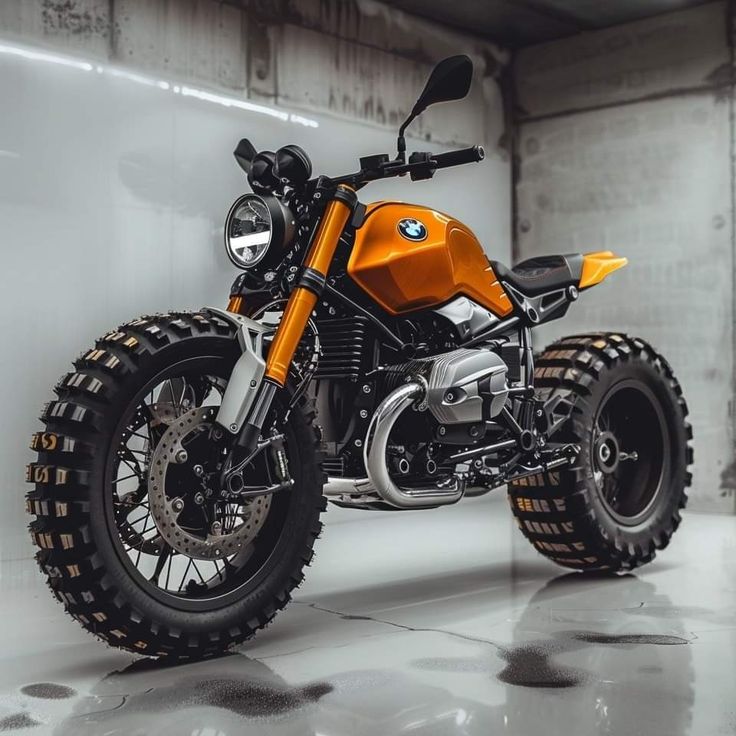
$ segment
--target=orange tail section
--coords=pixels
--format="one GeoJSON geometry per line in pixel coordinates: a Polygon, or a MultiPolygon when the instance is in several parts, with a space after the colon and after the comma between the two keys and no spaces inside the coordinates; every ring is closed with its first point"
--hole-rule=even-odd
{"type": "Polygon", "coordinates": [[[584,254],[583,258],[583,263],[579,286],[581,290],[597,285],[613,272],[627,265],[628,259],[624,257],[620,257],[609,251],[602,251],[584,254]]]}

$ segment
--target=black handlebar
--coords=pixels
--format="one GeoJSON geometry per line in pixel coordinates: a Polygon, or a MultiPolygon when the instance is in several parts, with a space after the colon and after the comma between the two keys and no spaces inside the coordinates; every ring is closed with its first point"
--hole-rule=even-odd
{"type": "MultiPolygon", "coordinates": [[[[346,183],[357,189],[372,181],[402,176],[409,174],[413,180],[430,179],[436,170],[444,168],[482,161],[485,157],[483,146],[473,146],[468,148],[437,154],[426,152],[418,152],[412,153],[407,162],[402,156],[392,159],[386,154],[381,154],[360,158],[361,168],[359,172],[338,177],[323,177],[333,185],[346,183]]],[[[312,180],[316,186],[320,179],[312,180]]]]}
{"type": "Polygon", "coordinates": [[[482,161],[485,157],[485,153],[482,146],[473,146],[468,148],[452,151],[445,153],[432,155],[432,158],[436,165],[436,169],[444,168],[476,162],[482,161]]]}

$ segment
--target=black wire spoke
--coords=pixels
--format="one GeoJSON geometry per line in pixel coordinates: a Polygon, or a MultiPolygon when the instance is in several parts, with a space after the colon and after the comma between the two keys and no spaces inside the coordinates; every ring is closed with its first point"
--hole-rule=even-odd
{"type": "Polygon", "coordinates": [[[134,454],[138,455],[142,455],[146,457],[148,456],[148,452],[147,450],[143,450],[132,448],[128,446],[126,446],[127,451],[134,454]]]}
{"type": "MultiPolygon", "coordinates": [[[[227,379],[216,374],[186,374],[165,377],[140,400],[122,434],[121,441],[113,461],[115,468],[112,481],[114,518],[122,545],[131,563],[144,577],[145,582],[171,595],[193,599],[238,585],[242,576],[248,575],[251,556],[239,550],[230,556],[204,560],[184,554],[165,542],[159,531],[148,495],[149,466],[156,446],[175,419],[199,406],[218,407],[227,385],[227,379]]],[[[166,491],[171,498],[174,493],[185,501],[187,513],[176,522],[180,530],[199,538],[208,538],[214,522],[220,522],[224,534],[234,534],[251,516],[255,499],[220,500],[211,494],[212,463],[223,463],[224,452],[198,432],[188,432],[182,439],[182,446],[186,448],[192,463],[202,464],[208,471],[200,478],[195,478],[190,468],[184,467],[169,478],[166,491]],[[194,495],[197,491],[208,494],[205,503],[194,506],[194,495]]],[[[243,489],[248,492],[263,492],[273,485],[277,476],[276,458],[271,445],[266,444],[244,463],[241,473],[250,483],[243,489]]],[[[268,438],[265,432],[260,441],[268,438]]]]}
{"type": "Polygon", "coordinates": [[[126,520],[127,523],[132,527],[141,522],[145,519],[151,516],[150,510],[147,509],[146,513],[134,520],[126,520]]]}
{"type": "Polygon", "coordinates": [[[236,553],[229,558],[225,557],[222,561],[225,574],[225,579],[230,574],[237,569],[231,560],[235,558],[238,553],[236,553]]]}
{"type": "Polygon", "coordinates": [[[174,407],[175,411],[175,416],[178,416],[178,412],[176,410],[181,408],[179,402],[176,398],[175,394],[174,383],[173,385],[174,378],[169,378],[167,381],[169,392],[168,390],[168,394],[170,401],[165,403],[170,403],[174,407]]]}
{"type": "Polygon", "coordinates": [[[167,546],[162,549],[162,550],[157,560],[153,575],[149,579],[149,581],[157,585],[159,581],[160,575],[167,561],[170,557],[172,553],[171,547],[167,546]]]}
{"type": "Polygon", "coordinates": [[[237,512],[238,505],[234,504],[226,504],[225,513],[226,519],[228,519],[227,529],[229,534],[230,533],[234,532],[236,527],[238,517],[237,512]]]}
{"type": "MultiPolygon", "coordinates": [[[[151,401],[142,403],[139,407],[138,411],[140,412],[143,422],[138,429],[146,428],[147,436],[141,434],[137,431],[132,432],[134,435],[146,441],[149,447],[155,446],[161,438],[168,426],[165,421],[161,420],[156,417],[152,408],[156,404],[171,404],[173,407],[173,402],[161,401],[161,395],[164,390],[160,390],[157,398],[153,390],[149,393],[151,401]],[[157,421],[158,423],[155,427],[152,423],[157,421]]],[[[174,414],[178,416],[175,409],[174,414]]],[[[173,379],[166,379],[169,381],[173,379]]]]}
{"type": "Polygon", "coordinates": [[[150,438],[137,434],[138,427],[129,429],[129,434],[125,441],[121,447],[121,456],[127,456],[130,461],[139,462],[138,455],[147,458],[150,452],[150,438]],[[129,443],[135,439],[139,443],[144,447],[131,446],[129,443]]]}
{"type": "Polygon", "coordinates": [[[128,475],[121,478],[117,478],[116,480],[112,481],[113,485],[115,485],[125,480],[127,480],[131,478],[139,478],[138,474],[137,473],[133,473],[133,474],[128,475]]]}
{"type": "Polygon", "coordinates": [[[184,403],[188,389],[192,389],[192,398],[196,400],[196,396],[194,395],[193,388],[186,377],[183,376],[179,377],[173,377],[168,380],[170,388],[171,402],[175,409],[175,415],[180,417],[185,408],[184,403]],[[175,380],[179,386],[179,388],[175,389],[174,384],[175,380]]]}
{"type": "Polygon", "coordinates": [[[141,468],[132,467],[129,462],[121,461],[125,464],[126,468],[121,468],[121,465],[118,465],[118,471],[123,470],[123,471],[127,470],[131,471],[134,475],[132,477],[138,478],[140,484],[143,478],[143,472],[141,468]]]}
{"type": "Polygon", "coordinates": [[[143,435],[136,431],[132,431],[130,435],[138,437],[149,443],[150,443],[150,437],[143,435]]]}
{"type": "Polygon", "coordinates": [[[138,501],[134,503],[131,503],[119,497],[113,500],[113,504],[117,506],[125,508],[129,508],[131,511],[139,507],[144,507],[148,508],[148,501],[144,500],[138,501]]]}
{"type": "Polygon", "coordinates": [[[203,585],[207,586],[205,579],[203,578],[201,573],[196,563],[193,558],[190,558],[194,568],[203,585]]]}
{"type": "MultiPolygon", "coordinates": [[[[137,550],[137,555],[135,563],[135,567],[138,568],[140,563],[140,560],[142,552],[142,545],[140,545],[137,550]]],[[[139,534],[142,540],[144,536],[148,528],[148,522],[150,518],[150,514],[146,519],[143,530],[139,534]]]]}
{"type": "MultiPolygon", "coordinates": [[[[130,470],[139,475],[143,472],[136,458],[133,456],[132,460],[135,465],[131,464],[131,460],[121,453],[119,456],[120,460],[127,465],[130,470]]],[[[126,446],[125,450],[129,450],[126,446]]]]}
{"type": "Polygon", "coordinates": [[[173,386],[174,376],[166,380],[162,386],[158,398],[158,403],[167,403],[174,404],[174,390],[173,386]]]}
{"type": "Polygon", "coordinates": [[[181,579],[180,583],[178,587],[178,592],[183,592],[185,589],[185,584],[189,570],[193,563],[193,559],[189,558],[188,562],[181,579]]]}
{"type": "Polygon", "coordinates": [[[165,584],[164,587],[167,591],[169,588],[169,583],[171,572],[171,568],[173,559],[176,553],[172,549],[172,553],[169,556],[168,560],[168,564],[165,584]]]}

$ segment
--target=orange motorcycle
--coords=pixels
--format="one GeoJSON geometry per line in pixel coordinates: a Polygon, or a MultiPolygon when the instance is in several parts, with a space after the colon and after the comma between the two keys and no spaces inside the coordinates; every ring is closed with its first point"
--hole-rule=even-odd
{"type": "Polygon", "coordinates": [[[225,247],[239,273],[227,308],[141,317],[103,336],[56,386],[57,397],[43,411],[44,428],[32,438],[38,460],[29,466],[27,503],[38,562],[55,596],[83,627],[113,645],[147,655],[184,659],[215,655],[254,635],[285,606],[311,560],[326,501],[348,508],[391,511],[436,508],[507,485],[510,506],[521,530],[538,551],[563,566],[584,571],[626,571],[648,562],[668,543],[680,521],[692,458],[686,403],[668,362],[643,340],[616,332],[565,337],[534,356],[531,333],[535,326],[563,316],[581,294],[627,263],[609,252],[536,257],[509,268],[487,258],[471,230],[453,217],[421,206],[389,201],[363,205],[356,193],[369,182],[395,177],[425,180],[444,168],[483,160],[480,146],[446,153],[406,152],[404,130],[428,105],[465,97],[473,77],[471,60],[460,55],[440,62],[399,133],[397,157],[381,154],[362,158],[356,174],[312,177],[310,158],[296,144],[260,153],[244,138],[234,151],[253,191],[234,202],[225,222],[225,247]]]}

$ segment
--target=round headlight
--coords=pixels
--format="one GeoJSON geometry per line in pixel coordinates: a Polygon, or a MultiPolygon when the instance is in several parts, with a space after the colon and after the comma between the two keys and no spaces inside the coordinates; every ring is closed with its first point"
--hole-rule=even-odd
{"type": "Polygon", "coordinates": [[[225,225],[225,242],[227,254],[232,262],[239,268],[249,269],[263,262],[273,265],[281,256],[284,248],[292,242],[294,234],[294,221],[291,212],[275,196],[247,194],[235,201],[228,214],[225,225]]]}

